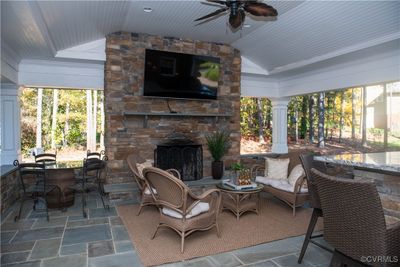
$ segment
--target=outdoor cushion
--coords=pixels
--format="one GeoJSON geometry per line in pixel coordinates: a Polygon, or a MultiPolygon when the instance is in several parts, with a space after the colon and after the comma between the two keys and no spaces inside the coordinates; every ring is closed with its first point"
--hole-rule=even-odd
{"type": "MultiPolygon", "coordinates": [[[[205,202],[199,202],[194,206],[190,212],[186,215],[186,219],[188,219],[198,215],[202,213],[207,212],[210,208],[209,203],[205,202]]],[[[178,212],[168,208],[164,207],[162,210],[163,214],[168,215],[168,216],[180,219],[183,217],[181,213],[178,212]]]]}
{"type": "Polygon", "coordinates": [[[144,168],[148,167],[152,167],[153,166],[153,162],[150,160],[146,160],[145,162],[141,163],[136,163],[136,166],[138,170],[140,176],[141,175],[142,178],[143,176],[143,174],[142,173],[144,168]]]}
{"type": "MultiPolygon", "coordinates": [[[[144,194],[149,195],[151,195],[151,193],[148,187],[146,187],[144,191],[144,194]]],[[[157,194],[157,193],[156,189],[152,188],[152,191],[155,193],[153,194],[157,194]]]]}
{"type": "Polygon", "coordinates": [[[265,175],[266,178],[277,179],[285,179],[285,181],[288,177],[288,168],[290,160],[289,158],[281,159],[266,158],[265,175]]]}
{"type": "MultiPolygon", "coordinates": [[[[292,185],[287,182],[282,181],[282,183],[277,186],[273,186],[276,188],[284,191],[290,192],[294,192],[294,186],[292,185]]],[[[306,188],[301,187],[300,192],[300,193],[304,193],[308,192],[308,189],[306,188]]]]}
{"type": "MultiPolygon", "coordinates": [[[[256,178],[256,182],[257,182],[285,191],[290,192],[294,192],[294,186],[290,184],[289,184],[288,180],[280,180],[269,178],[258,176],[256,178]]],[[[300,191],[301,193],[305,193],[308,192],[308,189],[302,187],[300,191]]]]}
{"type": "Polygon", "coordinates": [[[305,172],[301,164],[297,164],[292,170],[288,178],[288,182],[293,186],[295,186],[295,184],[299,178],[304,177],[305,173],[305,172]]]}

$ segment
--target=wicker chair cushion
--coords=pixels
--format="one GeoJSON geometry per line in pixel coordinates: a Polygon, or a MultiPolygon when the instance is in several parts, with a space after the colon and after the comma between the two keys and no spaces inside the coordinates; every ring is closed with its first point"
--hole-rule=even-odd
{"type": "MultiPolygon", "coordinates": [[[[190,212],[186,215],[186,219],[188,219],[196,216],[202,213],[207,212],[210,208],[209,203],[205,202],[199,202],[194,206],[190,212]]],[[[164,207],[163,209],[162,207],[162,213],[168,216],[180,219],[183,217],[181,213],[178,212],[168,208],[164,207]]]]}
{"type": "MultiPolygon", "coordinates": [[[[294,193],[294,186],[289,183],[288,180],[280,180],[257,176],[256,178],[256,182],[262,183],[262,184],[271,186],[272,187],[285,191],[294,193]]],[[[308,189],[302,187],[300,191],[301,193],[305,193],[308,192],[308,189]]]]}
{"type": "Polygon", "coordinates": [[[266,178],[277,179],[282,179],[286,180],[288,177],[288,167],[290,162],[290,158],[280,159],[266,158],[265,175],[266,178]]]}
{"type": "Polygon", "coordinates": [[[140,175],[142,176],[140,177],[143,177],[143,173],[142,173],[144,168],[148,167],[152,167],[153,165],[153,161],[149,160],[144,161],[146,162],[140,163],[136,163],[136,166],[140,175]]]}
{"type": "Polygon", "coordinates": [[[305,172],[301,164],[299,164],[295,166],[290,173],[289,178],[288,176],[288,181],[292,186],[296,186],[295,185],[298,179],[303,177],[305,176],[305,172]]]}
{"type": "MultiPolygon", "coordinates": [[[[146,187],[144,191],[144,194],[149,195],[151,195],[151,193],[148,187],[146,187]]],[[[157,194],[157,193],[156,189],[152,188],[152,191],[155,193],[153,194],[157,194]]]]}

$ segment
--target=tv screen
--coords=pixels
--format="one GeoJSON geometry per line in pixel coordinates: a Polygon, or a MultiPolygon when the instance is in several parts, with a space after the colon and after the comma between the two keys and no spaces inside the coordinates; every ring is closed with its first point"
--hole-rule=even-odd
{"type": "Polygon", "coordinates": [[[220,62],[219,58],[180,53],[176,53],[154,50],[146,50],[145,61],[144,96],[152,96],[178,98],[213,99],[217,99],[217,93],[220,70],[220,62]]]}

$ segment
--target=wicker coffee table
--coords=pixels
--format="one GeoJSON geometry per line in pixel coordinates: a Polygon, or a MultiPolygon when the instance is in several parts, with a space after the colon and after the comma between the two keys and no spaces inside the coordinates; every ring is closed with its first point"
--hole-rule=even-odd
{"type": "Polygon", "coordinates": [[[263,190],[263,185],[259,185],[255,188],[238,190],[234,189],[233,188],[223,184],[217,184],[217,188],[221,190],[223,194],[222,208],[230,211],[235,214],[238,220],[240,216],[246,212],[254,212],[258,215],[260,211],[260,198],[259,193],[263,190]]]}

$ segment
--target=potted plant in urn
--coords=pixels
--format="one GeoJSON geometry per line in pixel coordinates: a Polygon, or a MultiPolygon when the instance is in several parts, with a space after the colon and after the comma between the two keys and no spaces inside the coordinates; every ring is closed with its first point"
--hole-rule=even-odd
{"type": "Polygon", "coordinates": [[[229,138],[229,134],[225,132],[222,132],[218,131],[214,133],[207,136],[206,135],[206,139],[207,145],[213,159],[211,167],[212,169],[212,177],[215,179],[221,179],[224,173],[224,164],[221,158],[225,155],[229,148],[230,144],[229,138]]]}

